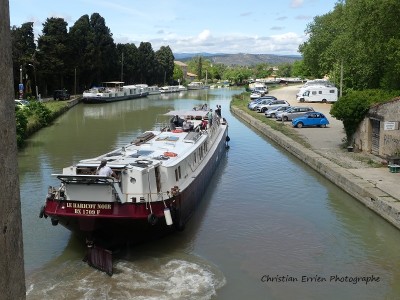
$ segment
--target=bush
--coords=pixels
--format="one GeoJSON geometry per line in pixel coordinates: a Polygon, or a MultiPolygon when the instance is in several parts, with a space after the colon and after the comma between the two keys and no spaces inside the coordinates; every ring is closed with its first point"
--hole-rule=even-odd
{"type": "Polygon", "coordinates": [[[376,103],[386,102],[394,98],[399,95],[399,91],[370,90],[366,90],[362,91],[349,91],[346,95],[342,97],[335,103],[331,106],[330,114],[337,119],[342,121],[344,126],[348,143],[351,141],[353,136],[362,120],[364,119],[371,106],[376,103]]]}
{"type": "Polygon", "coordinates": [[[26,133],[27,129],[28,119],[25,111],[17,107],[16,110],[16,128],[17,140],[17,144],[18,148],[20,148],[24,145],[25,141],[26,133]]]}

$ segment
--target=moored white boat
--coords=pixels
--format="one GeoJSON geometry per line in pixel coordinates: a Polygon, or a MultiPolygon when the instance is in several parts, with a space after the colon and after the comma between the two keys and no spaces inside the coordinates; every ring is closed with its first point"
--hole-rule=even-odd
{"type": "Polygon", "coordinates": [[[153,85],[155,86],[149,86],[148,89],[148,94],[151,95],[156,95],[161,93],[161,92],[159,88],[160,87],[153,85]]]}
{"type": "Polygon", "coordinates": [[[204,89],[206,88],[203,82],[202,82],[192,81],[194,82],[190,82],[187,87],[189,91],[190,90],[197,90],[204,89]]]}
{"type": "Polygon", "coordinates": [[[211,126],[203,127],[207,117],[207,111],[187,110],[189,111],[172,111],[167,114],[168,122],[159,130],[146,131],[129,144],[108,153],[89,159],[82,160],[63,169],[61,174],[52,174],[60,180],[60,186],[50,188],[40,215],[50,218],[53,225],[60,224],[85,238],[90,246],[97,244],[121,244],[138,241],[145,232],[150,236],[172,228],[181,229],[193,213],[223,155],[228,139],[228,125],[225,119],[214,115],[211,126]],[[96,170],[104,159],[117,177],[96,175],[96,170]],[[189,131],[182,130],[187,125],[183,120],[191,121],[192,126],[187,126],[189,131]]]}
{"type": "Polygon", "coordinates": [[[160,88],[160,92],[163,93],[174,93],[184,91],[188,90],[187,89],[185,86],[181,85],[175,85],[173,86],[165,86],[160,88]]]}
{"type": "Polygon", "coordinates": [[[103,82],[104,86],[100,87],[94,87],[88,90],[84,91],[82,98],[84,103],[102,103],[118,101],[144,97],[148,95],[147,85],[143,84],[137,85],[123,85],[124,82],[114,81],[109,82],[103,82]]]}

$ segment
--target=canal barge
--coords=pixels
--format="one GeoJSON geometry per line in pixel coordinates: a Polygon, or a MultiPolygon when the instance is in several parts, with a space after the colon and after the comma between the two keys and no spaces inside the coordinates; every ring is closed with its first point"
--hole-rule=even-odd
{"type": "Polygon", "coordinates": [[[81,160],[77,164],[66,167],[61,174],[52,174],[60,180],[60,186],[49,188],[45,203],[40,212],[40,217],[48,217],[53,225],[60,224],[86,239],[88,246],[99,243],[110,245],[140,242],[143,234],[151,236],[160,233],[183,229],[202,197],[209,181],[223,156],[229,140],[228,133],[228,125],[225,119],[215,115],[208,121],[207,111],[195,110],[187,111],[172,111],[166,114],[166,120],[160,129],[145,132],[123,147],[94,158],[81,160]],[[99,175],[98,169],[101,164],[111,168],[112,174],[99,175]]]}
{"type": "Polygon", "coordinates": [[[94,87],[90,89],[83,92],[82,99],[84,103],[105,103],[138,98],[145,97],[149,94],[148,86],[146,84],[130,85],[124,85],[123,86],[124,82],[116,81],[112,81],[108,82],[102,82],[103,86],[99,87],[94,87]]]}

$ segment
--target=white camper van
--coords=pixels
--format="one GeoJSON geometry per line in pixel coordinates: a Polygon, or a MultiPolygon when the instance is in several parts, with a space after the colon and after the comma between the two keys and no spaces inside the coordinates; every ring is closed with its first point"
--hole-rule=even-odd
{"type": "Polygon", "coordinates": [[[338,90],[336,87],[330,86],[309,86],[305,88],[296,96],[298,102],[321,102],[325,103],[330,102],[336,102],[338,99],[338,90]]]}

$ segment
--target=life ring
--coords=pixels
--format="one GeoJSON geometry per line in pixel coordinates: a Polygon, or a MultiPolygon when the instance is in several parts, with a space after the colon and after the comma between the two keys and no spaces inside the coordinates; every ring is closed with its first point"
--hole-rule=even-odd
{"type": "Polygon", "coordinates": [[[174,133],[181,133],[184,131],[181,129],[175,129],[171,131],[174,133]]]}
{"type": "Polygon", "coordinates": [[[163,155],[167,157],[175,157],[178,155],[176,153],[172,152],[164,152],[164,154],[163,155]]]}
{"type": "Polygon", "coordinates": [[[148,215],[147,219],[149,224],[153,226],[157,223],[158,219],[156,215],[152,213],[148,215]]]}

